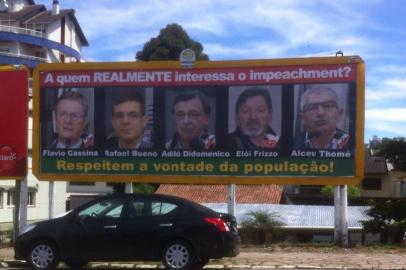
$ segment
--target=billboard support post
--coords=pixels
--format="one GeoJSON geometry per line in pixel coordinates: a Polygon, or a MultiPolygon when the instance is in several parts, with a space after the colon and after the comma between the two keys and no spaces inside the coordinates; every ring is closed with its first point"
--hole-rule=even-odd
{"type": "Polygon", "coordinates": [[[132,194],[133,192],[133,184],[131,181],[130,183],[126,183],[125,186],[125,193],[132,194]]]}
{"type": "Polygon", "coordinates": [[[15,186],[15,190],[13,198],[14,203],[13,220],[13,244],[19,234],[20,225],[20,197],[21,191],[20,193],[21,187],[21,183],[20,181],[16,181],[15,186]]]}
{"type": "Polygon", "coordinates": [[[342,232],[341,238],[342,236],[341,244],[342,242],[342,247],[348,247],[348,208],[347,189],[347,185],[340,185],[340,191],[341,205],[340,209],[341,213],[340,212],[341,220],[341,234],[342,232]]]}
{"type": "Polygon", "coordinates": [[[236,186],[235,184],[232,184],[228,185],[228,213],[234,216],[235,216],[236,212],[236,186]]]}
{"type": "Polygon", "coordinates": [[[338,185],[334,187],[334,241],[336,245],[343,247],[348,247],[348,207],[347,185],[338,185]]]}
{"type": "Polygon", "coordinates": [[[28,177],[26,176],[25,178],[20,181],[20,187],[19,206],[19,234],[21,233],[23,229],[27,224],[27,218],[28,192],[28,185],[27,180],[28,182],[28,177]]]}
{"type": "Polygon", "coordinates": [[[54,217],[54,207],[55,209],[54,200],[54,195],[55,197],[54,190],[54,181],[50,181],[49,184],[48,199],[49,203],[48,208],[48,215],[50,219],[54,217]]]}

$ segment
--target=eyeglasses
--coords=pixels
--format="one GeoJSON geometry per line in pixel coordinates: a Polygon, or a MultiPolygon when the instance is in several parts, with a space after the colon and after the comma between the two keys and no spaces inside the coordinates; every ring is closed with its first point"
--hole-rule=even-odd
{"type": "Polygon", "coordinates": [[[320,106],[323,110],[331,110],[337,108],[338,106],[336,102],[337,101],[326,101],[328,102],[324,102],[309,104],[307,104],[303,106],[302,112],[314,112],[318,110],[320,106]]]}
{"type": "Polygon", "coordinates": [[[143,114],[142,114],[138,112],[133,111],[131,112],[126,112],[128,113],[121,112],[117,112],[113,113],[113,118],[119,120],[121,120],[125,118],[126,116],[129,119],[135,119],[143,117],[143,114]]]}
{"type": "Polygon", "coordinates": [[[82,118],[86,116],[85,115],[80,113],[76,113],[60,112],[61,113],[57,113],[57,117],[62,119],[64,120],[68,120],[69,118],[72,122],[76,122],[78,121],[82,118]]]}

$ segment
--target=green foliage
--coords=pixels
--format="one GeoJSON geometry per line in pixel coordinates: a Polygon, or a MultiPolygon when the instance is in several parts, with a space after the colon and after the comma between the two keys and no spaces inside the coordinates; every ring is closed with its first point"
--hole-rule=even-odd
{"type": "MultiPolygon", "coordinates": [[[[360,196],[361,192],[360,188],[356,186],[350,185],[348,185],[347,188],[348,197],[356,197],[360,196]]],[[[324,186],[321,191],[322,194],[328,196],[332,196],[334,193],[334,187],[330,185],[326,185],[328,186],[324,186]]]]}
{"type": "Polygon", "coordinates": [[[279,220],[279,216],[275,213],[270,213],[267,211],[250,211],[245,215],[244,219],[241,223],[241,227],[243,228],[260,229],[265,230],[269,230],[271,231],[283,225],[283,223],[279,220]]]}
{"type": "Polygon", "coordinates": [[[385,243],[399,243],[403,234],[406,230],[406,199],[394,199],[383,202],[375,203],[367,213],[367,214],[374,219],[367,221],[363,221],[363,226],[366,232],[375,233],[380,233],[382,237],[382,241],[385,243]]]}
{"type": "Polygon", "coordinates": [[[142,50],[137,52],[136,57],[137,60],[147,61],[154,60],[178,60],[181,51],[187,48],[191,49],[195,52],[197,60],[209,60],[209,57],[203,53],[203,46],[198,42],[191,39],[184,29],[180,25],[176,24],[168,24],[165,28],[161,29],[158,36],[150,39],[149,41],[145,43],[142,50]]]}
{"type": "Polygon", "coordinates": [[[270,239],[277,240],[282,238],[283,234],[280,228],[284,223],[280,221],[280,217],[275,213],[270,213],[264,210],[262,211],[251,211],[246,214],[241,224],[242,230],[239,231],[242,233],[249,233],[251,230],[251,236],[256,235],[256,240],[253,242],[257,242],[257,244],[266,244],[270,239]]]}
{"type": "Polygon", "coordinates": [[[383,138],[381,143],[376,145],[374,149],[376,151],[376,155],[384,157],[388,161],[393,164],[394,168],[398,170],[406,170],[406,137],[398,137],[393,139],[389,138],[383,138]]]}
{"type": "Polygon", "coordinates": [[[158,187],[160,185],[148,184],[143,183],[141,184],[133,184],[133,192],[136,193],[154,193],[158,187]]]}

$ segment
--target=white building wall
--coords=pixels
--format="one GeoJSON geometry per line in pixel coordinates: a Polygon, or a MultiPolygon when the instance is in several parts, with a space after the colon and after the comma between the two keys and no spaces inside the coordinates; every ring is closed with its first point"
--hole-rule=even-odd
{"type": "MultiPolygon", "coordinates": [[[[60,43],[61,39],[61,30],[60,25],[61,27],[61,22],[60,20],[56,20],[56,21],[48,25],[47,32],[47,39],[60,43]]],[[[52,62],[59,62],[60,60],[60,52],[56,50],[49,50],[49,55],[51,63],[52,62]]]]}
{"type": "MultiPolygon", "coordinates": [[[[49,188],[49,182],[45,181],[39,181],[31,174],[29,174],[29,179],[28,181],[32,183],[29,186],[29,190],[37,190],[36,195],[35,201],[35,205],[27,207],[27,218],[28,222],[32,222],[49,218],[49,198],[48,194],[49,188]],[[36,182],[38,187],[33,187],[32,182],[36,182]]],[[[66,182],[55,182],[54,185],[55,196],[54,199],[54,212],[55,216],[59,215],[66,212],[66,182]]],[[[2,223],[5,227],[5,224],[13,222],[13,218],[14,206],[7,206],[7,192],[11,187],[7,187],[5,190],[0,188],[1,192],[0,193],[3,197],[3,201],[0,210],[0,230],[2,223]]],[[[13,180],[13,187],[15,187],[15,180],[13,180]]]]}
{"type": "MultiPolygon", "coordinates": [[[[49,182],[45,181],[39,181],[31,172],[31,158],[29,158],[29,165],[28,186],[29,190],[36,190],[35,205],[27,207],[27,216],[28,222],[45,219],[49,219],[49,182]]],[[[13,222],[13,216],[14,206],[7,206],[7,191],[11,189],[15,188],[15,180],[0,180],[0,231],[5,223],[9,225],[13,222]]],[[[54,216],[64,213],[66,208],[67,188],[67,182],[57,181],[54,184],[54,216]]],[[[77,51],[81,51],[82,44],[79,37],[76,32],[73,21],[67,15],[66,19],[65,38],[65,45],[70,47],[77,51]]],[[[35,51],[41,49],[35,46],[25,45],[13,42],[0,42],[0,48],[5,47],[9,48],[9,52],[16,54],[20,53],[35,56],[35,51]]],[[[61,20],[57,20],[48,26],[46,31],[47,39],[57,42],[61,42],[61,20]]],[[[29,5],[27,0],[6,0],[9,8],[20,9],[25,5],[29,5]]],[[[60,52],[53,50],[47,50],[47,54],[49,62],[60,62],[60,52]]],[[[29,121],[28,140],[28,147],[32,150],[32,117],[29,121]]],[[[107,187],[104,183],[99,186],[99,184],[96,185],[99,192],[111,192],[111,187],[107,187]]],[[[76,61],[74,58],[66,57],[67,62],[76,61]]],[[[32,111],[32,102],[29,103],[30,109],[32,111]]],[[[8,25],[11,23],[2,22],[3,25],[8,25]]]]}
{"type": "MultiPolygon", "coordinates": [[[[77,36],[75,26],[72,20],[70,20],[69,16],[65,16],[65,45],[70,47],[75,50],[81,52],[81,42],[79,36],[77,36]]],[[[57,20],[49,25],[47,31],[48,35],[48,39],[58,42],[61,42],[61,20],[57,20]]],[[[66,62],[76,62],[76,58],[66,56],[65,59],[66,62]]],[[[59,57],[60,53],[54,49],[51,54],[58,59],[59,62],[59,57]]]]}
{"type": "MultiPolygon", "coordinates": [[[[76,32],[76,30],[74,22],[68,17],[70,16],[66,16],[65,25],[65,45],[66,45],[77,51],[81,51],[81,43],[79,37],[76,32]]],[[[66,57],[66,62],[76,62],[76,59],[72,57],[66,57]]]]}
{"type": "Polygon", "coordinates": [[[82,194],[94,194],[92,193],[101,194],[109,194],[113,192],[113,188],[111,186],[107,186],[107,182],[95,182],[94,185],[74,185],[76,184],[72,182],[70,183],[69,183],[67,187],[67,192],[69,193],[82,194]]]}

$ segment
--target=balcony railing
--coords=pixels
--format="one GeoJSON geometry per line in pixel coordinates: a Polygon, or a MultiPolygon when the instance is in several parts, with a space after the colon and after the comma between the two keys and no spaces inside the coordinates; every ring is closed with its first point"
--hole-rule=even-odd
{"type": "Polygon", "coordinates": [[[0,52],[0,55],[14,57],[19,57],[28,59],[36,61],[44,62],[48,62],[49,61],[45,58],[38,57],[29,55],[21,54],[12,53],[8,52],[0,52]]]}
{"type": "Polygon", "coordinates": [[[0,31],[11,32],[16,33],[29,35],[43,38],[47,38],[46,37],[45,33],[31,29],[27,28],[23,28],[9,25],[4,25],[0,20],[0,31]]]}

